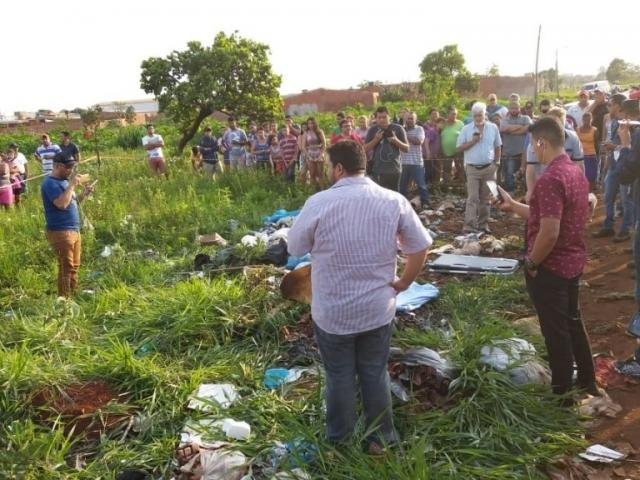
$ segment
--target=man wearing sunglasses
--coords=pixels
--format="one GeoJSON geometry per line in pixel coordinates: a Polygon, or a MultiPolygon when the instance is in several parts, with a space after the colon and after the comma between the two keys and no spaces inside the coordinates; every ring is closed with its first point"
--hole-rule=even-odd
{"type": "Polygon", "coordinates": [[[41,192],[44,208],[46,224],[46,236],[58,259],[59,266],[58,275],[58,296],[68,298],[76,288],[81,254],[80,219],[78,204],[93,191],[94,184],[85,185],[81,193],[76,197],[75,189],[88,181],[88,177],[74,173],[74,169],[77,163],[74,159],[59,151],[53,158],[51,174],[45,178],[41,186],[41,192]]]}

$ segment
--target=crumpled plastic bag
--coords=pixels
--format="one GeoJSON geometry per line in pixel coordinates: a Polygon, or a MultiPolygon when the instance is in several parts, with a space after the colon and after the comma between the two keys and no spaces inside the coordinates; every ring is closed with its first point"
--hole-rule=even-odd
{"type": "Polygon", "coordinates": [[[209,450],[211,449],[200,448],[200,461],[202,469],[202,480],[238,480],[244,475],[246,468],[246,457],[241,452],[223,449],[209,450]]]}
{"type": "Polygon", "coordinates": [[[396,312],[405,312],[414,310],[420,307],[426,303],[439,297],[439,289],[430,283],[420,284],[413,282],[408,289],[398,294],[396,298],[396,312]]]}
{"type": "Polygon", "coordinates": [[[423,365],[434,368],[438,374],[447,379],[453,379],[457,377],[458,372],[456,366],[449,360],[444,358],[437,352],[426,347],[418,347],[404,351],[398,348],[391,348],[390,355],[390,360],[394,362],[400,362],[410,366],[423,365]]]}
{"type": "Polygon", "coordinates": [[[497,340],[488,345],[482,347],[480,353],[481,355],[479,360],[482,364],[490,366],[499,371],[504,371],[513,364],[524,360],[536,354],[535,346],[525,340],[517,338],[511,338],[503,340],[497,340]]]}

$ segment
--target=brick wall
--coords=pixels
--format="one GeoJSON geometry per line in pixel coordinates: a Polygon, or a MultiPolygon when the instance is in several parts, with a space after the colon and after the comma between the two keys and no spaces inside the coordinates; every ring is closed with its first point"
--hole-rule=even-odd
{"type": "Polygon", "coordinates": [[[347,106],[360,104],[368,108],[372,108],[377,104],[378,98],[378,93],[366,90],[355,89],[351,90],[339,90],[318,89],[284,97],[285,113],[292,115],[305,115],[317,112],[335,112],[340,110],[347,106]]]}
{"type": "MultiPolygon", "coordinates": [[[[495,93],[500,98],[506,98],[512,93],[517,93],[522,97],[533,98],[535,94],[535,80],[533,76],[512,77],[502,76],[494,76],[490,77],[480,77],[479,94],[483,99],[491,93],[495,93]]],[[[539,90],[543,87],[542,83],[539,83],[539,90]]]]}

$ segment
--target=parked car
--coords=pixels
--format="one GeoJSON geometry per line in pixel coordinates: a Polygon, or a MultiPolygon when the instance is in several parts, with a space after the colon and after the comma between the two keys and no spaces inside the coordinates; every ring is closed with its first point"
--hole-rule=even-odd
{"type": "Polygon", "coordinates": [[[587,91],[592,97],[594,90],[598,89],[602,91],[607,94],[611,93],[611,86],[608,80],[598,80],[596,81],[589,82],[582,85],[581,90],[587,91]]]}

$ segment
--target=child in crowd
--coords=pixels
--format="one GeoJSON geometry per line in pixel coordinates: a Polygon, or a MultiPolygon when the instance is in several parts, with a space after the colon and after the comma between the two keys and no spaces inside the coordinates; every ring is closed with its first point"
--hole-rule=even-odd
{"type": "Polygon", "coordinates": [[[192,167],[195,173],[201,174],[203,170],[203,160],[198,146],[193,146],[191,149],[191,155],[190,159],[191,161],[192,167]]]}
{"type": "Polygon", "coordinates": [[[9,164],[3,159],[0,163],[0,204],[5,210],[11,208],[14,202],[14,198],[13,189],[9,164]]]}
{"type": "Polygon", "coordinates": [[[273,164],[275,173],[284,174],[286,167],[281,147],[280,148],[279,141],[277,135],[270,135],[269,139],[270,149],[270,155],[272,163],[273,164]]]}

